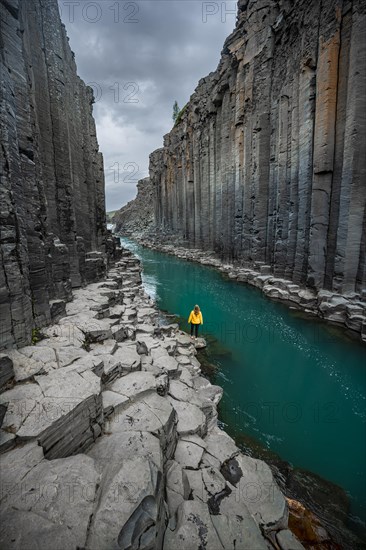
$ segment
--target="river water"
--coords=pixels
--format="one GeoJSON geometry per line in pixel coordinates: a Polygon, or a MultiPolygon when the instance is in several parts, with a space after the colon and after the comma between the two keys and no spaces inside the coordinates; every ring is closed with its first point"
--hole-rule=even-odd
{"type": "Polygon", "coordinates": [[[144,248],[123,237],[122,244],[133,251],[142,261],[144,286],[148,294],[156,300],[157,307],[179,318],[182,330],[188,330],[187,319],[190,311],[196,303],[200,305],[204,320],[202,334],[209,342],[206,357],[213,366],[210,373],[211,381],[223,387],[224,395],[219,410],[221,423],[244,450],[257,449],[257,456],[279,457],[304,474],[310,472],[331,483],[328,487],[319,481],[319,490],[327,502],[334,495],[345,495],[350,507],[347,513],[351,524],[364,531],[366,507],[366,346],[346,336],[344,332],[320,321],[312,320],[280,303],[267,299],[258,289],[229,280],[216,270],[144,248]]]}

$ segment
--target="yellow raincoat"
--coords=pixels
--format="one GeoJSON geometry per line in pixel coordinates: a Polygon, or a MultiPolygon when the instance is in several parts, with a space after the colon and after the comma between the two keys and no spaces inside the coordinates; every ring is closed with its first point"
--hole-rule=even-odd
{"type": "Polygon", "coordinates": [[[194,310],[192,310],[189,317],[188,322],[188,323],[197,324],[203,324],[203,319],[201,311],[197,314],[196,314],[194,310]]]}

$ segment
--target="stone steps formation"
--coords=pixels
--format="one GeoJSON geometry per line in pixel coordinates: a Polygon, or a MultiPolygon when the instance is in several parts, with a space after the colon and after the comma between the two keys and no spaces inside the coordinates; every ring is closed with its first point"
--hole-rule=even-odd
{"type": "Polygon", "coordinates": [[[217,407],[223,389],[212,385],[201,374],[196,348],[205,344],[201,338],[194,342],[175,325],[158,325],[158,312],[142,288],[139,261],[125,249],[122,259],[109,271],[107,280],[74,291],[75,299],[66,306],[66,315],[43,331],[46,337],[35,345],[7,352],[14,376],[0,395],[0,406],[3,412],[0,436],[0,467],[2,487],[0,504],[1,548],[70,550],[153,549],[267,550],[272,547],[286,550],[304,548],[288,528],[288,506],[267,465],[242,454],[229,436],[217,426],[217,407]]]}

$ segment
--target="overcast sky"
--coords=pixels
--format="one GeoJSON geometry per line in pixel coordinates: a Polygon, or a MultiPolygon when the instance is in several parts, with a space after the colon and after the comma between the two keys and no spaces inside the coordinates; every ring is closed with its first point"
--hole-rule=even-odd
{"type": "Polygon", "coordinates": [[[75,53],[79,75],[93,88],[96,99],[94,111],[100,148],[104,156],[107,210],[115,210],[136,196],[136,181],[148,175],[149,154],[163,145],[163,137],[172,127],[172,109],[175,99],[182,108],[196,87],[199,79],[216,69],[224,41],[234,28],[236,19],[236,1],[218,2],[207,2],[199,0],[101,0],[94,2],[87,0],[59,0],[61,17],[66,27],[72,49],[75,53]]]}

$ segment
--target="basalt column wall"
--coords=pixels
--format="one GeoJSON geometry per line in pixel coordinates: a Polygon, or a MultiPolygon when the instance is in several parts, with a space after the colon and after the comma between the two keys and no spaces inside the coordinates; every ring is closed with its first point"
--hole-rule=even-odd
{"type": "Polygon", "coordinates": [[[30,343],[32,329],[44,326],[62,309],[62,302],[71,299],[72,289],[104,272],[105,252],[110,250],[105,221],[103,159],[98,147],[92,110],[93,92],[77,75],[74,57],[58,12],[57,0],[0,0],[1,36],[0,72],[1,78],[1,145],[0,152],[1,174],[1,208],[0,212],[1,244],[0,297],[1,335],[0,348],[30,343]]]}
{"type": "Polygon", "coordinates": [[[218,69],[201,80],[175,127],[164,139],[164,147],[151,154],[150,161],[150,179],[154,188],[156,225],[186,239],[194,246],[216,251],[225,260],[233,260],[250,267],[269,265],[276,276],[289,279],[300,285],[319,289],[323,288],[342,293],[359,292],[366,286],[365,252],[366,246],[366,155],[366,87],[365,2],[344,0],[302,1],[239,0],[237,26],[225,43],[218,69]]]}

